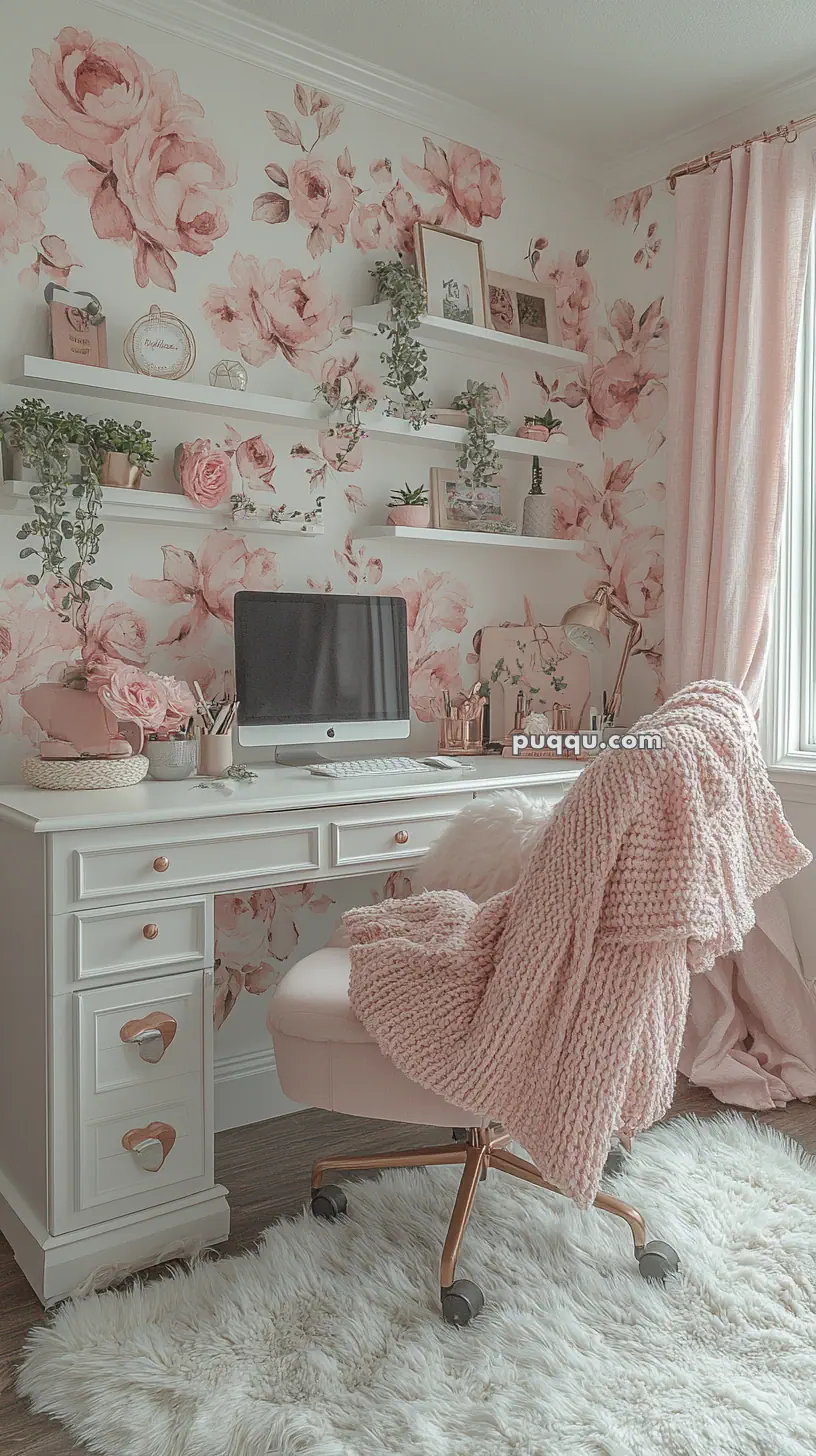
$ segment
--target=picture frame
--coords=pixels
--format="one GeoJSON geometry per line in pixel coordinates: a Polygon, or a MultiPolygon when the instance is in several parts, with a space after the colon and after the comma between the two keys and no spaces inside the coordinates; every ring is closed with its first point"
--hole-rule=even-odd
{"type": "Polygon", "coordinates": [[[485,328],[488,324],[488,304],[487,275],[482,241],[469,235],[417,221],[414,231],[417,265],[426,293],[428,315],[452,322],[485,328]]]}
{"type": "Polygon", "coordinates": [[[431,524],[434,529],[463,531],[484,529],[485,525],[494,525],[502,520],[501,491],[501,481],[497,477],[492,485],[474,495],[465,478],[458,469],[449,467],[433,467],[430,473],[430,486],[431,524]]]}
{"type": "Polygon", "coordinates": [[[489,327],[497,331],[543,343],[561,345],[560,325],[554,286],[491,271],[487,274],[489,327]]]}

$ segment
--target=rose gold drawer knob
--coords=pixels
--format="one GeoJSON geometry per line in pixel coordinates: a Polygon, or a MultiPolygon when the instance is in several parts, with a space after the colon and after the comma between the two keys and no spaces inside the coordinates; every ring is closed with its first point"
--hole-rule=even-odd
{"type": "Polygon", "coordinates": [[[143,926],[143,937],[148,940],[155,940],[159,934],[159,928],[157,924],[153,923],[149,923],[143,926]]]}
{"type": "Polygon", "coordinates": [[[409,839],[409,833],[405,830],[400,830],[395,833],[394,838],[396,843],[402,845],[406,844],[409,839]]]}
{"type": "Polygon", "coordinates": [[[130,1130],[122,1137],[122,1146],[132,1154],[139,1167],[148,1172],[158,1172],[172,1149],[176,1139],[176,1131],[171,1125],[160,1122],[153,1122],[147,1126],[130,1130]]]}
{"type": "Polygon", "coordinates": [[[169,858],[163,854],[154,859],[153,864],[153,868],[155,872],[162,873],[168,870],[170,863],[169,858]]]}
{"type": "Polygon", "coordinates": [[[124,1024],[120,1030],[120,1040],[127,1045],[135,1046],[141,1059],[146,1062],[154,1064],[161,1060],[165,1052],[174,1039],[177,1031],[177,1022],[169,1013],[159,1012],[151,1012],[144,1018],[132,1020],[124,1024]]]}

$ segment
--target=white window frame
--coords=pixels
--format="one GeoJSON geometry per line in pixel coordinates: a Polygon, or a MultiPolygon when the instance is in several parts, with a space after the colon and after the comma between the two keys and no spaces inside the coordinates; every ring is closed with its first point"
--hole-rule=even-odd
{"type": "Polygon", "coordinates": [[[796,377],[788,447],[788,486],[783,517],[768,664],[761,721],[764,750],[775,779],[801,784],[803,775],[816,775],[816,477],[816,234],[811,241],[804,293],[803,316],[797,352],[796,377]]]}

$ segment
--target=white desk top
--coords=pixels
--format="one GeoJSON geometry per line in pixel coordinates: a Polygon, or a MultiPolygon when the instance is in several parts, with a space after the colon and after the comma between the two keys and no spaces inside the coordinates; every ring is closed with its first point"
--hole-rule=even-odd
{"type": "Polygon", "coordinates": [[[76,791],[38,790],[22,784],[0,785],[0,818],[40,833],[132,825],[263,812],[286,811],[361,803],[382,802],[435,795],[572,783],[582,768],[572,760],[514,760],[496,755],[463,760],[470,769],[458,777],[438,769],[427,773],[333,780],[312,775],[307,770],[273,766],[258,769],[258,778],[248,783],[234,782],[234,794],[224,795],[210,781],[194,778],[178,782],[160,782],[147,779],[131,789],[76,791]]]}

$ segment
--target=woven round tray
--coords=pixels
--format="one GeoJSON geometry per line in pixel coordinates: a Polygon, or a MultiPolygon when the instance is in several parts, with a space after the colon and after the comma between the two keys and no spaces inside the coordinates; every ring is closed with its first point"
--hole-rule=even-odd
{"type": "Polygon", "coordinates": [[[22,775],[25,782],[34,787],[57,790],[77,790],[123,788],[135,785],[146,777],[149,767],[149,760],[144,755],[133,755],[122,758],[94,758],[71,760],[44,760],[35,755],[24,758],[22,764],[22,775]]]}

